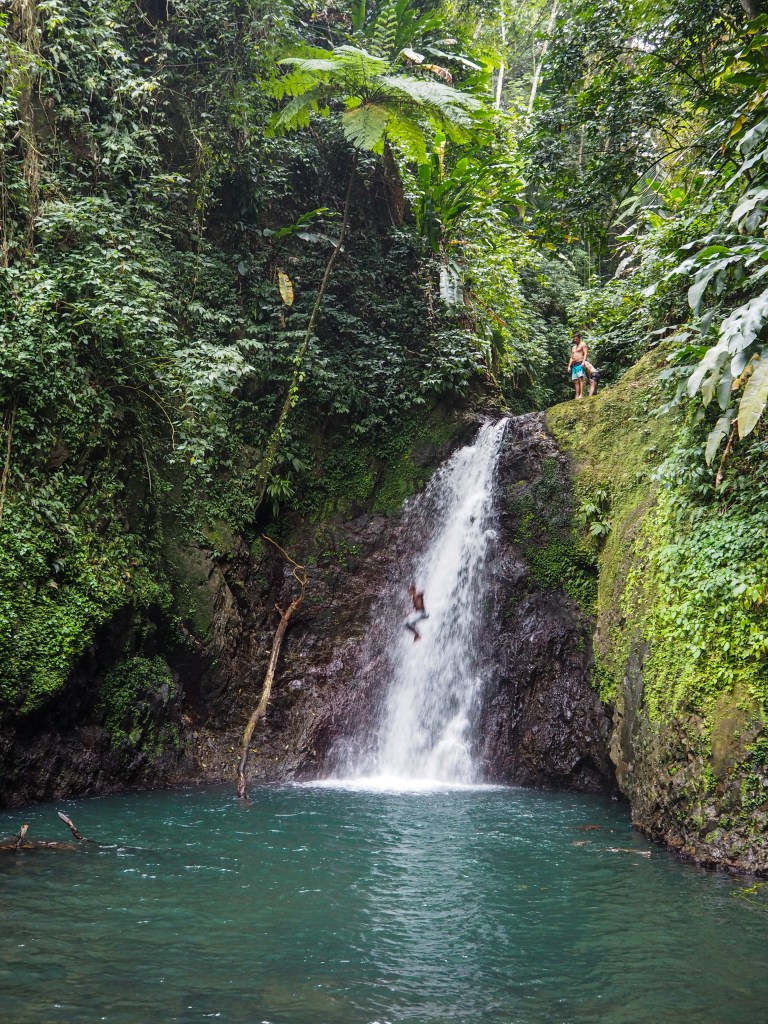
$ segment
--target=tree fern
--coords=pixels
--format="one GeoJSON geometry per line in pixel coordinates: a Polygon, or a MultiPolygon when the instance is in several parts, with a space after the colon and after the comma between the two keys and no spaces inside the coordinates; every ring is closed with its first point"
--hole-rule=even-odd
{"type": "MultiPolygon", "coordinates": [[[[382,154],[389,142],[408,159],[423,164],[427,157],[427,139],[439,133],[457,141],[465,139],[472,115],[481,105],[479,101],[445,83],[402,73],[403,57],[413,34],[434,23],[435,14],[419,15],[410,6],[410,0],[389,0],[365,31],[365,1],[361,0],[353,7],[353,24],[357,37],[369,40],[370,50],[347,44],[325,51],[309,50],[284,58],[279,65],[291,69],[286,76],[290,83],[272,88],[273,96],[293,96],[272,120],[271,131],[284,132],[307,126],[314,112],[326,117],[333,110],[340,113],[341,129],[354,151],[339,237],[325,269],[308,324],[294,358],[294,374],[260,469],[257,505],[262,502],[289,417],[298,400],[304,361],[335,260],[342,248],[349,219],[358,150],[382,154]]],[[[445,301],[461,302],[461,278],[458,269],[444,261],[440,284],[445,301]]],[[[430,72],[445,78],[444,69],[433,67],[430,72]]]]}
{"type": "Polygon", "coordinates": [[[472,115],[481,105],[477,99],[443,82],[397,72],[397,65],[360,47],[346,44],[325,52],[325,56],[318,56],[316,52],[284,58],[279,64],[293,68],[289,74],[290,86],[283,89],[284,95],[292,94],[293,98],[273,119],[271,127],[276,133],[308,126],[312,112],[320,112],[335,101],[347,107],[341,121],[345,136],[356,149],[381,153],[387,141],[393,142],[408,158],[421,162],[426,158],[426,138],[438,130],[458,144],[465,142],[472,115]]]}

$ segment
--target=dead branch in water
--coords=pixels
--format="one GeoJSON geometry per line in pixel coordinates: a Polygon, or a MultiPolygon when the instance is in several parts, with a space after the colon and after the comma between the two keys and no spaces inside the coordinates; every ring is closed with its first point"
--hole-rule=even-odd
{"type": "Polygon", "coordinates": [[[265,676],[260,699],[247,724],[243,734],[242,749],[237,771],[237,794],[240,799],[246,799],[248,795],[246,773],[249,755],[250,742],[256,725],[265,715],[270,698],[282,642],[292,615],[304,600],[307,577],[306,568],[294,561],[280,545],[263,533],[261,537],[280,551],[292,566],[292,574],[299,586],[299,593],[284,610],[278,603],[275,606],[280,618],[273,640],[270,658],[265,676]]]}
{"type": "MultiPolygon", "coordinates": [[[[14,852],[21,850],[50,849],[72,851],[83,848],[71,842],[66,843],[57,841],[36,840],[26,839],[30,823],[24,823],[15,837],[10,841],[0,842],[0,852],[14,852]]],[[[59,810],[58,816],[68,827],[76,839],[83,843],[92,842],[82,835],[68,816],[59,810]]]]}
{"type": "Polygon", "coordinates": [[[72,833],[75,838],[81,841],[86,841],[84,836],[80,833],[70,818],[59,810],[57,813],[59,818],[65,823],[72,833]]]}

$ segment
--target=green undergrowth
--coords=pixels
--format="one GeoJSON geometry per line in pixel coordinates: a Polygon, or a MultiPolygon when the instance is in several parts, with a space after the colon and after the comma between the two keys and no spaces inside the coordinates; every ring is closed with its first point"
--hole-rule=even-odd
{"type": "Polygon", "coordinates": [[[597,621],[595,644],[597,660],[596,679],[603,700],[612,702],[629,652],[631,631],[625,629],[621,601],[644,517],[653,504],[655,491],[654,474],[667,454],[675,436],[675,422],[672,416],[659,416],[657,410],[661,402],[657,381],[663,355],[653,351],[624,376],[620,383],[592,397],[555,406],[546,413],[546,425],[562,450],[571,455],[577,508],[573,526],[584,542],[588,535],[598,544],[596,601],[593,607],[597,621]]]}
{"type": "Polygon", "coordinates": [[[167,605],[168,593],[154,566],[153,540],[130,532],[117,497],[120,487],[117,481],[103,482],[97,493],[88,495],[81,480],[62,478],[23,496],[7,501],[0,533],[0,697],[4,706],[27,714],[63,688],[81,656],[93,643],[98,630],[123,608],[138,610],[167,605]]]}
{"type": "Polygon", "coordinates": [[[710,722],[717,716],[717,703],[723,694],[738,693],[740,706],[763,720],[768,709],[768,483],[763,469],[754,474],[758,461],[764,463],[764,454],[747,449],[736,456],[729,468],[721,495],[706,495],[679,478],[690,452],[679,447],[663,467],[657,503],[644,520],[638,556],[628,578],[621,609],[629,622],[637,622],[646,637],[652,638],[644,671],[645,699],[651,718],[662,719],[677,712],[693,710],[710,722]]]}
{"type": "Polygon", "coordinates": [[[738,691],[741,704],[762,715],[768,701],[768,629],[766,575],[768,560],[768,490],[760,441],[738,452],[727,468],[723,485],[716,490],[702,459],[707,424],[683,421],[676,413],[659,411],[664,399],[656,382],[665,353],[652,351],[617,384],[591,399],[559,405],[547,413],[547,427],[573,460],[576,494],[582,505],[595,505],[594,495],[607,492],[606,536],[598,561],[596,651],[598,659],[596,682],[604,701],[615,703],[631,650],[643,641],[648,650],[643,667],[644,702],[650,720],[663,721],[685,713],[700,716],[708,730],[717,716],[718,699],[738,691]]]}
{"type": "Polygon", "coordinates": [[[176,686],[167,663],[160,657],[148,658],[136,656],[115,666],[105,677],[99,695],[98,710],[103,714],[105,725],[115,746],[125,746],[142,750],[153,762],[169,751],[177,751],[182,748],[177,726],[168,719],[167,711],[176,691],[176,686]]]}
{"type": "Polygon", "coordinates": [[[398,510],[407,498],[424,486],[439,460],[439,454],[465,426],[464,421],[438,409],[430,413],[412,414],[379,437],[354,433],[334,438],[333,443],[319,446],[311,455],[318,469],[313,482],[307,486],[295,507],[301,515],[315,522],[340,517],[347,517],[367,511],[388,514],[398,510]]]}

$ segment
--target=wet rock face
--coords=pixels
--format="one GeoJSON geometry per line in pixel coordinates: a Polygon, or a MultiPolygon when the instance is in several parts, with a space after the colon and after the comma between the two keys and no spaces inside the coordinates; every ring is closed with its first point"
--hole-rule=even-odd
{"type": "MultiPolygon", "coordinates": [[[[206,600],[199,602],[209,633],[196,636],[192,619],[185,628],[187,642],[169,641],[155,652],[165,657],[177,683],[174,697],[156,709],[158,719],[176,724],[180,745],[154,757],[114,743],[98,710],[98,689],[110,651],[123,649],[129,630],[125,623],[79,671],[60,703],[0,739],[0,764],[5,769],[0,802],[15,803],[64,795],[190,781],[233,781],[244,727],[259,699],[278,617],[274,604],[287,606],[297,587],[284,556],[265,542],[249,548],[237,539],[228,558],[212,560],[201,550],[195,557],[195,577],[206,600]]],[[[567,465],[545,433],[539,416],[526,416],[509,423],[499,469],[499,538],[489,574],[487,647],[483,676],[487,682],[480,714],[478,752],[488,780],[593,791],[610,789],[614,779],[607,753],[608,730],[605,714],[590,685],[591,623],[559,586],[543,586],[527,566],[518,537],[525,532],[526,494],[535,489],[544,465],[557,469],[556,489],[569,493],[567,465]]],[[[254,733],[248,772],[253,782],[322,777],[330,772],[339,745],[365,743],[386,691],[386,675],[373,648],[363,642],[384,585],[401,578],[409,543],[401,517],[366,514],[344,524],[292,524],[289,554],[306,564],[309,576],[305,600],[293,617],[283,645],[268,713],[254,733]]],[[[445,448],[423,454],[434,465],[451,453],[445,448]]],[[[470,422],[453,443],[464,443],[478,427],[470,422]]]]}
{"type": "Polygon", "coordinates": [[[531,415],[513,419],[507,428],[499,471],[500,544],[492,573],[496,623],[492,631],[494,650],[492,677],[482,719],[483,754],[491,780],[592,791],[612,791],[615,787],[613,768],[608,755],[609,719],[591,684],[593,622],[560,587],[542,584],[526,562],[524,550],[545,552],[556,543],[567,545],[571,514],[568,464],[545,432],[541,416],[531,415]],[[540,508],[541,513],[560,520],[562,536],[536,537],[533,524],[544,466],[551,486],[562,497],[562,508],[540,508]]]}
{"type": "Polygon", "coordinates": [[[643,670],[649,644],[638,639],[633,646],[624,674],[622,692],[615,711],[611,751],[622,791],[630,800],[633,825],[650,838],[664,843],[682,856],[704,866],[768,876],[768,771],[756,743],[763,727],[761,710],[740,690],[722,697],[716,708],[713,729],[699,715],[684,712],[664,722],[651,721],[643,704],[643,670]]]}
{"type": "MultiPolygon", "coordinates": [[[[371,609],[401,548],[400,526],[398,518],[367,514],[336,529],[306,538],[302,552],[293,544],[291,556],[303,558],[309,572],[305,600],[294,615],[283,644],[269,710],[254,732],[248,771],[253,780],[271,781],[322,776],[327,771],[329,755],[336,741],[354,735],[374,713],[378,692],[375,667],[360,660],[361,643],[370,621],[371,609]]],[[[216,660],[201,683],[193,739],[201,777],[213,780],[233,779],[244,726],[259,699],[278,617],[274,604],[287,605],[297,588],[284,558],[266,545],[256,559],[243,547],[225,568],[228,593],[234,596],[234,607],[222,598],[217,614],[216,660]],[[230,628],[235,613],[237,626],[230,628]]]]}
{"type": "Polygon", "coordinates": [[[194,767],[183,750],[182,688],[161,682],[130,709],[131,733],[117,737],[108,731],[99,693],[113,652],[129,643],[133,628],[131,615],[118,616],[104,629],[64,689],[57,697],[25,716],[6,712],[0,723],[0,806],[12,807],[31,802],[124,789],[176,784],[187,778],[194,767]]]}
{"type": "MultiPolygon", "coordinates": [[[[516,539],[521,527],[518,503],[504,500],[511,490],[518,496],[537,483],[543,459],[556,459],[563,493],[569,493],[567,465],[543,430],[540,417],[528,416],[511,422],[501,457],[499,541],[490,571],[488,647],[485,656],[486,691],[480,719],[478,752],[488,780],[591,791],[612,790],[614,775],[607,753],[609,730],[606,715],[590,684],[592,622],[559,588],[543,588],[529,572],[516,539]]],[[[249,770],[252,778],[268,780],[322,776],[330,771],[332,751],[340,744],[355,744],[375,719],[387,682],[364,639],[376,602],[386,583],[396,578],[408,543],[400,517],[362,516],[324,539],[325,555],[315,563],[311,539],[304,560],[312,563],[306,598],[287,633],[269,714],[255,731],[249,770]]],[[[291,582],[283,559],[273,551],[264,551],[258,565],[243,551],[226,569],[230,597],[222,598],[218,661],[205,720],[195,735],[202,774],[212,778],[231,777],[242,727],[258,698],[276,620],[271,604],[289,601],[291,582]]]]}

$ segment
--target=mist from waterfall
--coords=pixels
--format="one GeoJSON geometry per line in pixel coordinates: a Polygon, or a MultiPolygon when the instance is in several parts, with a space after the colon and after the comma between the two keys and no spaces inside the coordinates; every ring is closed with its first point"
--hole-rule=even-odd
{"type": "Polygon", "coordinates": [[[337,776],[365,785],[474,784],[482,780],[473,756],[473,733],[483,687],[483,651],[491,640],[483,634],[488,622],[488,594],[484,584],[486,567],[496,537],[494,499],[496,465],[507,420],[482,425],[474,443],[455,452],[434,476],[425,491],[408,503],[404,525],[410,551],[399,562],[400,579],[394,579],[376,605],[366,641],[366,658],[377,665],[377,687],[384,693],[375,729],[351,742],[338,756],[337,776]],[[423,591],[428,619],[418,624],[421,640],[417,642],[402,623],[411,609],[406,591],[410,581],[423,591]]]}

